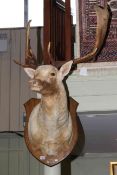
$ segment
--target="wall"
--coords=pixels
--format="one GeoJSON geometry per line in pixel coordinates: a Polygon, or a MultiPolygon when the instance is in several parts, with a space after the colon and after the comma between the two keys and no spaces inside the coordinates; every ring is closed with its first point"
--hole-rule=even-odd
{"type": "Polygon", "coordinates": [[[70,95],[79,102],[78,112],[97,111],[116,111],[117,109],[117,62],[112,62],[106,63],[108,62],[105,62],[101,63],[87,63],[79,64],[77,70],[72,73],[67,80],[68,87],[70,95]]]}
{"type": "Polygon", "coordinates": [[[19,136],[15,134],[0,134],[0,174],[3,175],[42,175],[43,171],[41,163],[40,163],[34,158],[32,156],[28,151],[26,147],[24,142],[24,138],[22,138],[19,136]]]}
{"type": "MultiPolygon", "coordinates": [[[[13,59],[14,58],[19,61],[24,62],[25,52],[25,29],[13,29],[9,30],[0,30],[0,34],[7,34],[7,50],[4,52],[0,52],[0,131],[11,130],[23,130],[23,112],[25,112],[23,105],[29,98],[35,96],[35,94],[31,92],[28,86],[28,78],[24,71],[18,65],[14,64],[13,59]]],[[[113,62],[111,63],[91,63],[79,64],[77,70],[72,73],[69,77],[67,81],[69,91],[71,96],[75,98],[79,103],[78,112],[93,111],[108,111],[117,110],[117,87],[116,89],[117,83],[117,62],[113,62]]],[[[35,54],[37,53],[37,29],[32,27],[31,32],[31,45],[35,54]]],[[[41,42],[42,40],[42,34],[39,35],[41,42]]]]}
{"type": "MultiPolygon", "coordinates": [[[[106,112],[108,115],[110,111],[112,112],[117,111],[117,62],[112,62],[110,63],[92,63],[88,64],[88,63],[78,65],[77,70],[73,72],[67,80],[68,87],[70,95],[79,102],[79,106],[77,110],[80,114],[82,114],[82,112],[88,113],[87,112],[94,114],[93,113],[106,112]]],[[[83,174],[92,175],[100,175],[98,174],[109,175],[110,173],[110,161],[117,161],[117,153],[106,152],[106,149],[110,147],[111,149],[114,145],[114,142],[116,142],[116,140],[106,145],[106,136],[104,139],[105,128],[107,127],[106,122],[108,122],[104,116],[102,121],[106,120],[103,124],[101,123],[94,128],[92,126],[88,128],[91,132],[91,137],[87,138],[88,143],[91,141],[90,146],[93,144],[93,150],[96,146],[98,148],[102,142],[100,138],[99,145],[95,145],[97,142],[97,137],[93,140],[89,140],[95,135],[96,137],[99,131],[105,142],[105,144],[103,145],[101,147],[101,151],[104,146],[105,145],[105,152],[103,148],[103,153],[87,153],[75,159],[72,163],[71,169],[72,175],[85,175],[83,174]]],[[[108,129],[108,133],[110,129],[112,132],[113,125],[111,125],[112,120],[110,118],[110,123],[108,129]]],[[[117,132],[116,128],[113,133],[115,136],[117,132]]],[[[109,142],[109,135],[106,135],[109,142]]],[[[110,141],[113,136],[111,134],[110,136],[110,141]]],[[[82,121],[83,123],[83,119],[81,115],[81,122],[82,121]]],[[[90,121],[92,121],[90,117],[90,121]]],[[[85,128],[88,124],[88,121],[87,124],[85,128]]],[[[88,135],[88,133],[85,134],[88,135]]],[[[116,120],[116,115],[115,118],[116,120]]],[[[115,149],[116,151],[116,146],[115,149]]]]}
{"type": "MultiPolygon", "coordinates": [[[[79,112],[90,111],[110,111],[117,110],[117,87],[116,89],[117,83],[117,62],[101,62],[99,63],[87,63],[79,64],[77,69],[69,78],[67,82],[68,82],[69,92],[70,90],[70,95],[74,97],[75,99],[79,101],[79,106],[78,110],[79,112]]],[[[76,1],[76,35],[75,54],[75,58],[80,57],[80,40],[81,36],[80,25],[80,19],[81,17],[79,11],[79,2],[81,1],[76,1]]],[[[89,4],[97,3],[92,1],[91,1],[89,4]]],[[[103,53],[103,48],[102,51],[103,53]]]]}
{"type": "MultiPolygon", "coordinates": [[[[0,174],[3,175],[43,175],[43,165],[40,163],[34,158],[32,156],[28,151],[25,145],[24,140],[23,138],[15,134],[0,134],[0,174]]],[[[117,154],[110,154],[112,153],[106,154],[95,154],[88,153],[86,154],[81,156],[71,162],[68,159],[66,162],[65,160],[66,164],[62,165],[62,175],[86,175],[84,174],[91,175],[97,175],[101,174],[105,175],[109,175],[110,161],[116,161],[117,159],[117,154]],[[69,164],[71,167],[70,169],[68,166],[69,164]],[[70,171],[71,168],[71,173],[70,171]]]]}
{"type": "MultiPolygon", "coordinates": [[[[28,78],[26,74],[24,72],[22,68],[14,63],[13,58],[22,63],[24,63],[25,53],[25,29],[20,29],[0,30],[0,35],[4,34],[4,35],[8,37],[6,38],[7,42],[7,46],[6,50],[2,52],[1,50],[0,55],[0,131],[16,130],[21,131],[19,130],[23,130],[23,112],[25,112],[23,105],[30,97],[34,96],[34,94],[29,90],[28,83],[28,78]]],[[[32,28],[30,33],[31,43],[32,48],[36,56],[37,54],[37,28],[32,28]]],[[[5,47],[4,42],[4,37],[3,39],[0,48],[4,48],[5,47]]]]}
{"type": "MultiPolygon", "coordinates": [[[[23,104],[31,97],[36,96],[29,89],[27,82],[28,78],[27,77],[21,68],[13,63],[12,59],[15,58],[20,61],[24,63],[25,43],[25,29],[14,29],[10,30],[1,30],[0,33],[7,33],[8,47],[6,52],[0,52],[0,131],[11,130],[23,130],[23,113],[25,110],[23,104]]],[[[101,63],[79,64],[77,70],[72,73],[67,80],[68,88],[71,96],[76,99],[79,103],[78,112],[105,111],[117,111],[117,87],[117,63],[115,62],[113,63],[101,63]]],[[[29,154],[22,139],[18,137],[19,138],[12,136],[8,137],[2,136],[0,139],[0,174],[5,175],[10,174],[14,175],[33,174],[38,174],[42,175],[43,169],[39,163],[29,154]]],[[[117,160],[117,155],[109,153],[105,154],[93,154],[89,153],[88,155],[83,155],[78,158],[72,162],[71,170],[73,175],[78,174],[82,175],[85,174],[96,175],[98,174],[109,175],[109,162],[112,161],[117,160]]],[[[37,42],[36,38],[37,32],[34,27],[31,32],[31,36],[32,46],[35,53],[37,48],[37,42]]]]}
{"type": "Polygon", "coordinates": [[[70,174],[75,175],[97,175],[101,174],[106,175],[110,175],[110,162],[117,161],[117,154],[90,154],[90,153],[82,157],[80,157],[72,162],[71,171],[72,173],[70,174]]]}
{"type": "MultiPolygon", "coordinates": [[[[109,63],[92,63],[88,64],[88,63],[78,65],[77,70],[68,78],[67,82],[70,95],[79,102],[79,106],[77,110],[79,112],[91,112],[95,111],[99,112],[103,111],[107,113],[109,112],[107,111],[117,111],[117,62],[109,63]]],[[[117,153],[90,153],[90,152],[77,158],[73,161],[72,160],[71,172],[72,170],[72,175],[98,175],[100,174],[105,175],[109,175],[110,173],[110,165],[109,167],[110,161],[117,161],[117,153]]],[[[76,19],[77,24],[76,27],[76,39],[75,56],[76,58],[80,56],[80,42],[79,21],[79,1],[76,1],[76,19]]],[[[91,135],[91,136],[96,134],[96,128],[100,131],[100,125],[98,129],[98,125],[94,130],[92,130],[92,127],[88,129],[92,131],[91,135]]],[[[108,127],[108,132],[114,126],[112,125],[108,127]]],[[[101,125],[103,129],[104,132],[105,127],[101,125]]],[[[117,129],[113,133],[117,133],[117,129]]],[[[108,136],[107,134],[108,142],[109,140],[108,136]]],[[[91,142],[95,144],[97,143],[95,142],[91,142]]],[[[110,146],[108,145],[107,145],[108,148],[110,146]]],[[[104,121],[105,117],[103,117],[104,121]]],[[[97,138],[94,139],[97,140],[97,138]]],[[[98,145],[95,146],[98,147],[98,145]]],[[[91,117],[90,120],[91,122],[91,117]]],[[[102,134],[103,136],[103,131],[102,134]]],[[[106,151],[106,146],[105,148],[106,151]]]]}

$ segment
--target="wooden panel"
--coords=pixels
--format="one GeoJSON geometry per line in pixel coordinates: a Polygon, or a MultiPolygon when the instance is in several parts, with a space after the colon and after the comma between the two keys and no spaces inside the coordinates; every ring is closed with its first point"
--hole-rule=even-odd
{"type": "Polygon", "coordinates": [[[30,175],[34,175],[35,172],[35,175],[39,175],[40,164],[38,160],[37,162],[37,158],[36,160],[31,154],[30,157],[30,175]]]}
{"type": "Polygon", "coordinates": [[[66,60],[70,60],[72,57],[72,49],[71,51],[72,47],[72,35],[71,37],[72,31],[71,32],[72,28],[71,15],[70,3],[70,0],[66,0],[68,1],[65,1],[65,58],[66,60]]]}
{"type": "Polygon", "coordinates": [[[19,152],[19,157],[17,158],[21,161],[19,161],[18,170],[18,175],[28,175],[27,171],[27,167],[25,167],[24,163],[26,160],[26,158],[24,162],[24,152],[22,151],[19,152]],[[26,168],[26,173],[25,171],[26,168]]]}
{"type": "Polygon", "coordinates": [[[0,134],[0,151],[7,151],[8,149],[8,143],[9,145],[8,139],[6,139],[4,134],[2,134],[2,137],[0,134]]]}
{"type": "Polygon", "coordinates": [[[8,168],[8,151],[3,152],[5,151],[0,151],[0,174],[3,175],[9,175],[8,168]]]}
{"type": "Polygon", "coordinates": [[[19,153],[16,151],[10,151],[9,154],[9,175],[17,175],[19,172],[19,162],[18,157],[19,159],[19,153]]]}
{"type": "Polygon", "coordinates": [[[23,150],[24,148],[23,153],[23,172],[24,174],[22,175],[29,175],[30,173],[30,155],[28,150],[24,142],[24,145],[23,150]],[[25,160],[25,161],[24,162],[24,160],[25,160]]]}
{"type": "MultiPolygon", "coordinates": [[[[28,78],[23,69],[21,67],[20,78],[20,82],[21,80],[20,85],[20,128],[23,129],[23,112],[25,112],[23,105],[26,100],[27,102],[28,97],[29,99],[29,94],[30,94],[28,85],[27,81],[28,83],[28,78]]],[[[21,62],[24,63],[25,55],[25,30],[22,29],[21,32],[21,46],[20,44],[21,50],[20,49],[21,54],[21,62]]]]}
{"type": "MultiPolygon", "coordinates": [[[[25,53],[25,29],[12,29],[8,30],[0,30],[0,33],[7,34],[8,42],[8,47],[6,52],[0,52],[0,131],[5,131],[12,130],[16,131],[19,130],[23,130],[23,112],[25,112],[23,105],[30,97],[34,97],[37,95],[33,93],[32,93],[28,86],[28,78],[23,69],[19,66],[15,64],[14,65],[13,59],[15,59],[20,62],[24,63],[25,53]]],[[[36,56],[37,54],[37,28],[32,28],[31,31],[31,45],[36,56]]]]}
{"type": "Polygon", "coordinates": [[[29,154],[29,152],[26,147],[24,141],[24,139],[20,137],[15,134],[0,134],[0,174],[3,175],[34,175],[32,174],[38,175],[42,175],[41,164],[29,154]]]}
{"type": "Polygon", "coordinates": [[[65,1],[65,3],[61,0],[52,1],[52,0],[49,1],[45,0],[44,3],[44,43],[44,63],[49,64],[53,61],[50,59],[49,58],[47,49],[48,45],[48,44],[51,40],[52,46],[51,52],[54,60],[54,61],[58,61],[56,63],[57,65],[59,60],[60,62],[62,61],[69,60],[71,59],[73,55],[72,40],[72,27],[70,7],[70,0],[65,1]]]}
{"type": "Polygon", "coordinates": [[[16,30],[11,30],[11,71],[10,88],[10,130],[19,130],[19,119],[20,121],[19,117],[20,117],[19,113],[20,109],[19,107],[20,91],[20,71],[21,71],[19,66],[14,63],[13,60],[14,59],[20,62],[20,41],[21,43],[20,31],[15,29],[16,30]]]}
{"type": "Polygon", "coordinates": [[[48,0],[44,0],[44,13],[45,11],[44,16],[44,54],[43,52],[44,56],[44,63],[49,64],[50,64],[50,60],[48,58],[48,54],[47,50],[48,44],[49,43],[51,39],[50,38],[50,28],[51,22],[50,24],[51,12],[50,14],[51,8],[51,2],[53,1],[48,0]]]}
{"type": "Polygon", "coordinates": [[[8,46],[7,51],[2,53],[1,51],[0,56],[0,128],[1,132],[3,130],[9,130],[9,114],[10,110],[9,103],[10,98],[9,94],[10,88],[10,53],[9,55],[10,51],[10,45],[9,47],[10,38],[10,32],[7,30],[3,30],[5,31],[0,31],[0,33],[7,34],[7,40],[8,40],[7,42],[8,46]]]}

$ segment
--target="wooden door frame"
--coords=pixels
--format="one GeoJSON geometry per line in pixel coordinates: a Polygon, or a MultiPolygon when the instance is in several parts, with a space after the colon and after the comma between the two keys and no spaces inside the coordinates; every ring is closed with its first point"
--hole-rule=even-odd
{"type": "MultiPolygon", "coordinates": [[[[49,58],[48,51],[48,44],[51,40],[52,36],[50,35],[52,35],[51,30],[53,24],[52,23],[52,13],[54,9],[53,8],[53,3],[55,3],[55,1],[53,0],[44,0],[44,31],[43,35],[44,41],[44,51],[43,56],[44,54],[43,60],[44,58],[44,64],[50,64],[51,62],[49,58]]],[[[72,26],[71,13],[70,4],[70,0],[66,0],[65,3],[65,30],[64,28],[65,32],[65,42],[64,40],[65,44],[64,42],[65,48],[65,56],[64,61],[68,61],[68,60],[72,59],[72,26]]],[[[57,0],[57,2],[62,3],[64,2],[61,0],[57,0]]],[[[53,44],[54,46],[54,43],[53,44]]]]}

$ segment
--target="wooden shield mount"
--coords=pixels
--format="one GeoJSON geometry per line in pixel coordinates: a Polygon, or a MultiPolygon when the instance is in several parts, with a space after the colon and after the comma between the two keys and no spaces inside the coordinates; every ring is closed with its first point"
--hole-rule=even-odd
{"type": "Polygon", "coordinates": [[[71,115],[72,121],[73,134],[72,139],[68,147],[64,147],[64,145],[61,146],[61,150],[60,150],[58,155],[54,156],[46,155],[42,154],[41,150],[37,149],[39,150],[34,149],[32,144],[30,142],[28,134],[28,124],[30,115],[34,107],[39,103],[40,103],[40,100],[38,99],[33,98],[29,100],[24,104],[26,112],[26,124],[24,130],[24,136],[27,147],[32,155],[42,163],[50,167],[55,165],[59,163],[67,157],[72,151],[77,142],[78,136],[78,131],[77,116],[76,111],[78,104],[75,100],[70,97],[69,100],[69,110],[71,115]]]}

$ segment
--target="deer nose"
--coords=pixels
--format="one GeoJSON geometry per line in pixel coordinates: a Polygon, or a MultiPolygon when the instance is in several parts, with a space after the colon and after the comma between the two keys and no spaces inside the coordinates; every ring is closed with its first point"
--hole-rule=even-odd
{"type": "Polygon", "coordinates": [[[37,83],[37,81],[35,80],[30,80],[29,83],[31,85],[36,85],[37,83]]]}

